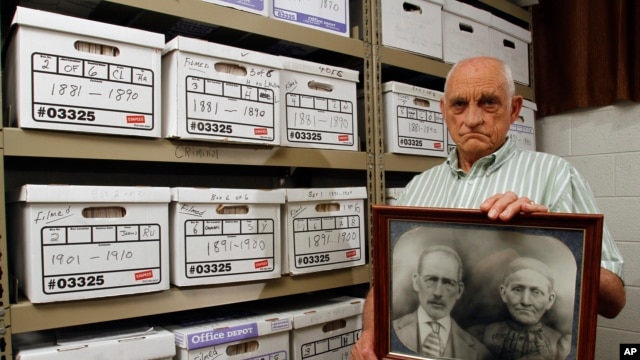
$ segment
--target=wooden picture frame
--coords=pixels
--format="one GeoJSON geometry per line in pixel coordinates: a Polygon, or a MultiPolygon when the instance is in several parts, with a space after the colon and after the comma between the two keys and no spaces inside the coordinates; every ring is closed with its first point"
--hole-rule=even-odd
{"type": "MultiPolygon", "coordinates": [[[[525,310],[511,300],[510,296],[523,290],[513,284],[513,278],[505,275],[512,260],[520,257],[526,271],[531,264],[544,263],[548,272],[542,283],[551,283],[545,279],[552,278],[553,286],[542,298],[549,308],[538,311],[544,314],[537,322],[545,324],[543,332],[556,351],[566,354],[565,359],[592,359],[594,355],[597,318],[597,299],[599,283],[603,214],[565,214],[557,213],[521,214],[508,222],[494,221],[478,210],[373,205],[374,314],[376,319],[376,351],[380,359],[465,359],[464,355],[454,355],[451,351],[462,353],[466,346],[450,347],[448,353],[437,356],[427,356],[420,348],[418,332],[428,333],[431,329],[417,330],[416,320],[423,315],[417,315],[417,308],[430,308],[431,313],[449,313],[451,321],[447,334],[452,335],[462,329],[469,335],[473,333],[489,353],[502,346],[510,351],[522,351],[488,339],[505,338],[509,323],[522,324],[529,321],[522,316],[525,310]],[[444,288],[447,266],[432,260],[423,269],[430,267],[436,271],[422,271],[419,275],[417,266],[421,253],[432,246],[454,249],[462,263],[462,275],[459,282],[448,280],[444,288]],[[428,291],[437,288],[439,300],[430,303],[428,291]],[[454,295],[447,306],[446,296],[439,293],[442,289],[452,290],[454,295]],[[423,294],[419,301],[418,290],[423,294]]],[[[493,359],[499,360],[510,356],[492,355],[493,359]]],[[[544,271],[534,271],[534,278],[544,271]]],[[[448,257],[440,252],[439,259],[448,257]]]]}

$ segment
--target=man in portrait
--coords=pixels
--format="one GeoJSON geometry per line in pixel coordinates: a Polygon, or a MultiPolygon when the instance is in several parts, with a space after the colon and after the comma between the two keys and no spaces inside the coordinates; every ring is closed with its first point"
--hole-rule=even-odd
{"type": "Polygon", "coordinates": [[[496,360],[565,360],[570,350],[571,335],[563,334],[541,322],[542,317],[553,307],[557,296],[554,290],[554,279],[547,265],[537,259],[526,257],[518,257],[510,262],[503,275],[501,284],[499,288],[500,297],[508,311],[510,318],[486,325],[478,325],[470,327],[468,331],[483,342],[496,360]]]}
{"type": "Polygon", "coordinates": [[[412,274],[412,285],[418,296],[419,304],[416,310],[398,318],[393,321],[393,328],[399,340],[409,349],[423,356],[430,358],[452,358],[470,360],[490,359],[490,353],[482,343],[458,326],[456,322],[450,315],[453,308],[462,295],[465,286],[462,281],[463,269],[462,261],[456,251],[446,246],[434,246],[423,251],[419,257],[416,273],[412,274]]]}

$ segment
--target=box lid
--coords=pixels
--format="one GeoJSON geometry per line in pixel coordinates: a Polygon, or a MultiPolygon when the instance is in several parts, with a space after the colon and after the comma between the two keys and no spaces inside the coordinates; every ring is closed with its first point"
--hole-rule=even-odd
{"type": "Polygon", "coordinates": [[[58,343],[55,339],[18,346],[16,360],[61,360],[73,358],[75,359],[92,360],[104,359],[105,354],[114,359],[136,358],[155,359],[172,358],[176,353],[173,334],[167,330],[156,326],[143,333],[128,334],[122,331],[118,336],[110,336],[104,339],[97,328],[94,333],[99,339],[80,340],[70,342],[58,343]]]}
{"type": "Polygon", "coordinates": [[[248,339],[289,330],[293,328],[291,315],[282,313],[266,313],[258,315],[251,315],[238,318],[219,320],[214,319],[196,324],[172,324],[165,327],[174,333],[176,346],[188,350],[206,347],[242,340],[248,339]]]}
{"type": "Polygon", "coordinates": [[[398,82],[394,81],[390,81],[382,84],[383,93],[387,92],[391,92],[398,93],[420,97],[425,97],[430,99],[439,101],[444,95],[444,93],[439,91],[420,87],[408,84],[398,82]]]}
{"type": "Polygon", "coordinates": [[[362,314],[364,306],[364,299],[346,296],[339,297],[323,300],[308,305],[302,304],[302,306],[291,311],[293,318],[293,328],[297,329],[320,324],[335,320],[342,319],[362,314]]]}
{"type": "Polygon", "coordinates": [[[523,106],[527,108],[531,109],[535,111],[537,111],[537,107],[536,103],[533,102],[525,99],[523,99],[523,106]]]}
{"type": "Polygon", "coordinates": [[[490,12],[480,9],[468,4],[455,0],[444,0],[443,9],[445,11],[471,20],[488,26],[491,22],[491,18],[492,14],[490,12]]]}
{"type": "Polygon", "coordinates": [[[492,14],[491,19],[490,27],[515,37],[527,43],[532,43],[532,37],[531,32],[506,20],[496,16],[492,14]]]}
{"type": "Polygon", "coordinates": [[[239,63],[260,65],[266,67],[270,67],[276,69],[282,69],[281,62],[278,56],[260,52],[248,50],[226,45],[210,42],[205,40],[190,38],[182,36],[177,36],[165,44],[162,54],[165,55],[173,51],[182,51],[222,59],[232,60],[239,63]]]}
{"type": "Polygon", "coordinates": [[[314,62],[281,56],[282,64],[282,68],[285,70],[300,72],[316,75],[320,75],[326,77],[355,82],[359,82],[359,71],[348,69],[314,62]]]}
{"type": "Polygon", "coordinates": [[[257,203],[268,203],[281,204],[285,202],[285,189],[264,190],[256,189],[239,189],[217,188],[197,188],[177,187],[171,189],[171,200],[175,202],[194,203],[242,203],[246,204],[257,203]]]}
{"type": "Polygon", "coordinates": [[[46,29],[69,33],[77,34],[135,45],[159,49],[164,47],[165,39],[163,34],[99,22],[45,11],[17,6],[12,22],[12,26],[26,26],[36,28],[46,29]]]}
{"type": "Polygon", "coordinates": [[[306,188],[286,189],[286,198],[288,202],[307,202],[333,199],[331,200],[365,199],[367,196],[366,187],[343,187],[341,188],[306,188]]]}
{"type": "Polygon", "coordinates": [[[40,185],[28,184],[7,194],[7,201],[14,202],[20,201],[30,203],[133,203],[170,203],[170,189],[167,187],[131,187],[109,186],[67,185],[40,185]]]}

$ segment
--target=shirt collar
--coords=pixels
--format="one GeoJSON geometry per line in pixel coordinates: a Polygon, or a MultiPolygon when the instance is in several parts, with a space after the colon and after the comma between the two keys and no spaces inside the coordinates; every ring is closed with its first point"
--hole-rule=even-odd
{"type": "MultiPolygon", "coordinates": [[[[509,136],[503,145],[493,153],[486,156],[480,159],[474,163],[469,173],[479,173],[476,175],[488,175],[501,167],[509,158],[515,154],[516,148],[515,144],[509,136]]],[[[459,177],[466,177],[467,173],[460,169],[457,153],[457,148],[454,149],[447,158],[446,162],[452,172],[459,177]]]]}
{"type": "MultiPolygon", "coordinates": [[[[418,315],[418,322],[421,324],[426,324],[431,321],[434,321],[426,312],[422,307],[423,306],[419,306],[417,311],[418,315]]],[[[437,320],[437,321],[447,332],[451,327],[451,316],[447,316],[437,320]]]]}

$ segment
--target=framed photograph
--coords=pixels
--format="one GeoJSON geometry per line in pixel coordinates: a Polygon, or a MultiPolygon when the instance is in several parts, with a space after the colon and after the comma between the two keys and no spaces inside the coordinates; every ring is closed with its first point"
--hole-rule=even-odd
{"type": "Polygon", "coordinates": [[[492,359],[499,360],[527,358],[546,359],[590,359],[594,357],[603,215],[551,213],[520,215],[508,222],[494,221],[478,210],[438,209],[432,208],[373,205],[373,221],[374,307],[378,339],[376,343],[379,359],[492,359]]]}

